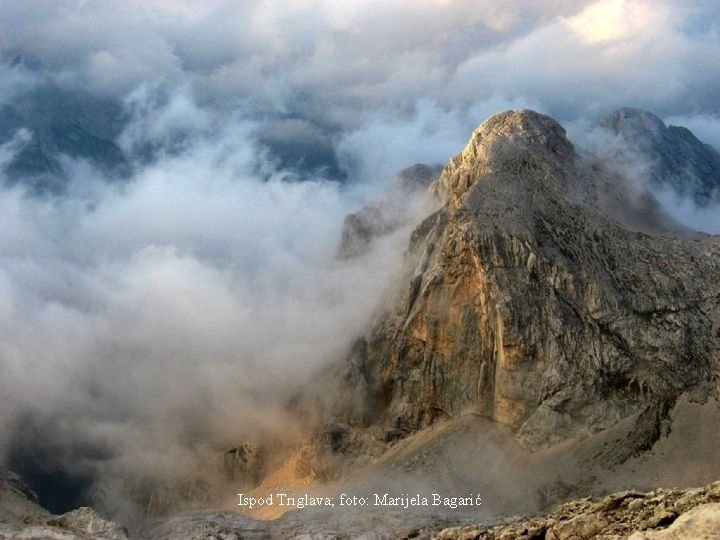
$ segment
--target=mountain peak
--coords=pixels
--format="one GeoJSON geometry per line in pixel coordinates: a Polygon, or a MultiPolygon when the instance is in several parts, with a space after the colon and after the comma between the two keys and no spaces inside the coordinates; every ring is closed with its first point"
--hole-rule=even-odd
{"type": "MultiPolygon", "coordinates": [[[[347,427],[343,435],[352,451],[384,439],[388,444],[446,418],[457,418],[470,412],[508,427],[527,448],[538,449],[586,437],[622,424],[632,428],[631,434],[601,452],[619,464],[652,447],[672,420],[670,414],[680,397],[698,387],[709,393],[717,389],[720,308],[716,300],[720,290],[720,245],[715,238],[684,238],[669,226],[656,234],[661,217],[651,194],[624,195],[621,176],[607,171],[599,164],[576,154],[558,122],[534,111],[501,112],[480,125],[464,150],[449,163],[433,187],[448,199],[413,231],[406,255],[403,287],[396,294],[395,306],[387,309],[352,351],[337,390],[330,429],[335,429],[338,418],[347,427]]],[[[316,464],[333,463],[330,457],[340,452],[323,432],[318,437],[316,464]]]]}
{"type": "Polygon", "coordinates": [[[471,138],[471,142],[490,136],[501,138],[511,138],[518,142],[524,142],[528,144],[540,144],[551,149],[557,144],[564,145],[571,144],[567,140],[564,128],[554,118],[529,109],[515,109],[498,113],[488,118],[476,129],[471,138]]]}
{"type": "Polygon", "coordinates": [[[536,174],[540,171],[566,169],[575,157],[574,147],[567,138],[564,128],[553,118],[528,109],[516,109],[495,114],[482,123],[473,133],[468,144],[462,152],[453,159],[433,188],[435,192],[443,198],[456,201],[465,195],[480,177],[491,174],[513,173],[513,177],[524,180],[553,177],[560,178],[566,175],[536,174]]]}
{"type": "Polygon", "coordinates": [[[629,131],[641,131],[659,134],[667,129],[665,123],[657,116],[651,112],[640,109],[625,107],[617,110],[607,115],[600,121],[600,125],[611,130],[617,134],[623,133],[629,131]]]}
{"type": "Polygon", "coordinates": [[[548,116],[529,109],[516,109],[495,114],[482,123],[473,133],[467,146],[462,154],[477,154],[476,149],[481,146],[488,150],[488,157],[507,158],[506,151],[510,145],[516,150],[529,150],[543,153],[550,152],[559,155],[569,156],[574,154],[573,146],[567,138],[565,130],[556,120],[548,116]]]}

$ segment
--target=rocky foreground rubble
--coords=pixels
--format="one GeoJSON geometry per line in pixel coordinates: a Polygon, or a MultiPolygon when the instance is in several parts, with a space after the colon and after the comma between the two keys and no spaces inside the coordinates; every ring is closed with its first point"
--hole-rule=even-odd
{"type": "Polygon", "coordinates": [[[589,498],[571,501],[560,506],[547,516],[526,519],[490,528],[476,527],[447,528],[437,536],[438,540],[616,540],[628,538],[633,540],[707,540],[720,538],[720,481],[702,488],[690,489],[660,489],[645,493],[633,491],[620,492],[595,501],[589,498]]]}

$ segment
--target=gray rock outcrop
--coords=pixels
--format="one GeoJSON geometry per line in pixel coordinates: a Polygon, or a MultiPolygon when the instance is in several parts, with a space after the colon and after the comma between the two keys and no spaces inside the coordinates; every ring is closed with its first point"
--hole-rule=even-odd
{"type": "Polygon", "coordinates": [[[657,540],[710,540],[720,538],[720,482],[702,488],[692,489],[660,489],[646,493],[631,491],[616,493],[595,502],[588,498],[569,502],[560,506],[547,516],[528,519],[494,527],[461,527],[444,530],[437,536],[437,540],[597,540],[604,539],[657,540]]]}
{"type": "Polygon", "coordinates": [[[127,540],[127,533],[124,528],[100,516],[95,510],[85,507],[55,517],[40,506],[37,495],[29,488],[19,476],[10,471],[0,468],[0,540],[127,540]]]}
{"type": "Polygon", "coordinates": [[[440,174],[442,167],[423,164],[416,164],[400,171],[392,184],[381,200],[368,203],[357,211],[347,215],[344,221],[341,240],[338,252],[339,258],[343,259],[355,257],[361,255],[367,251],[372,241],[380,237],[388,235],[407,223],[414,210],[412,202],[422,196],[431,184],[440,174]]]}
{"type": "Polygon", "coordinates": [[[700,505],[684,514],[679,518],[667,529],[659,531],[639,532],[630,536],[629,540],[712,540],[717,539],[720,534],[720,503],[710,503],[700,505]]]}

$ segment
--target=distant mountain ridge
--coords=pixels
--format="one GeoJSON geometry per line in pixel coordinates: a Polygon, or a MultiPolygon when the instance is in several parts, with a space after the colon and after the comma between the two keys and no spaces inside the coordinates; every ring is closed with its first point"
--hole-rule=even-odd
{"type": "MultiPolygon", "coordinates": [[[[132,173],[129,157],[116,141],[130,119],[121,100],[108,97],[100,97],[83,90],[70,90],[49,82],[35,84],[29,91],[0,105],[0,145],[8,142],[23,128],[32,135],[5,168],[6,183],[25,183],[36,191],[62,192],[67,180],[63,174],[62,156],[86,160],[110,178],[126,178],[132,173]]],[[[672,125],[668,126],[655,114],[635,108],[622,108],[603,117],[597,125],[620,139],[625,149],[639,155],[647,163],[647,175],[653,186],[672,190],[682,197],[692,197],[697,204],[706,205],[720,198],[720,152],[701,141],[688,129],[672,125]]],[[[319,176],[345,181],[348,173],[341,167],[331,132],[300,118],[278,118],[270,121],[256,133],[260,147],[268,151],[268,158],[278,167],[297,173],[302,180],[319,176]]],[[[18,63],[38,69],[30,60],[8,58],[4,59],[10,66],[18,63]]],[[[150,143],[144,143],[143,158],[149,158],[155,150],[150,143]]]]}
{"type": "Polygon", "coordinates": [[[24,183],[38,192],[63,192],[66,183],[61,158],[64,155],[74,158],[87,160],[109,176],[124,177],[130,173],[129,161],[116,141],[126,122],[121,103],[111,99],[98,98],[88,93],[65,90],[53,85],[41,85],[7,103],[0,106],[0,144],[6,143],[22,129],[26,130],[30,136],[29,140],[20,146],[20,150],[6,166],[4,172],[9,184],[24,183]]]}
{"type": "Polygon", "coordinates": [[[606,116],[599,122],[599,126],[620,137],[627,149],[635,152],[647,161],[649,179],[654,187],[671,189],[681,196],[693,198],[697,204],[705,205],[720,198],[720,153],[713,147],[702,142],[687,128],[665,124],[660,118],[650,112],[632,108],[622,108],[606,116]]]}

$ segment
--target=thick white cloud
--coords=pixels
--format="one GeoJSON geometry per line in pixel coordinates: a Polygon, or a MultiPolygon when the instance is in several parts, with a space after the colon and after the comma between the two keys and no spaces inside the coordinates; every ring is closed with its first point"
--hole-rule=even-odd
{"type": "MultiPolygon", "coordinates": [[[[344,357],[353,339],[362,333],[398,268],[408,229],[386,239],[364,256],[347,262],[335,258],[344,216],[359,202],[352,190],[322,179],[297,183],[264,161],[252,137],[257,126],[241,117],[226,119],[185,142],[184,151],[138,166],[131,182],[121,185],[97,184],[99,173],[84,163],[67,162],[68,173],[79,187],[56,199],[29,197],[19,187],[0,189],[0,379],[0,454],[12,449],[19,421],[50,422],[35,444],[77,450],[55,455],[47,466],[94,474],[101,487],[114,492],[117,478],[173,480],[210,463],[212,452],[257,437],[276,436],[287,441],[293,436],[288,399],[323,367],[344,357]],[[112,459],[87,457],[82,448],[110,449],[112,459]]],[[[164,108],[140,107],[126,138],[162,137],[176,128],[172,111],[183,110],[196,117],[196,106],[186,93],[169,99],[164,108]]],[[[26,133],[0,148],[0,157],[18,150],[26,133]]]]}
{"type": "Polygon", "coordinates": [[[99,91],[124,94],[141,84],[192,84],[197,92],[231,101],[253,100],[256,106],[276,113],[312,109],[327,121],[357,124],[363,113],[382,107],[408,108],[420,99],[431,99],[445,106],[466,107],[496,95],[512,100],[533,98],[551,112],[564,117],[629,105],[651,108],[662,114],[716,113],[720,57],[717,23],[719,8],[711,2],[698,3],[631,0],[501,2],[469,0],[425,1],[379,0],[368,1],[298,0],[287,2],[179,2],[58,1],[32,2],[9,0],[0,5],[2,47],[31,54],[68,84],[79,83],[99,91]]]}

